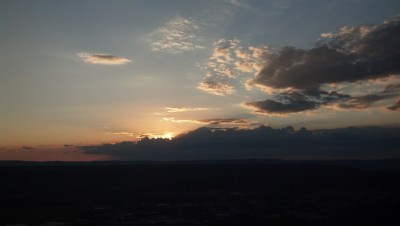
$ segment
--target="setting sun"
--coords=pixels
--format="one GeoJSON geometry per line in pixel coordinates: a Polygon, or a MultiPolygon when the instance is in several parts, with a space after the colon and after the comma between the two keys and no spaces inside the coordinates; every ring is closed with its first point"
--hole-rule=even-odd
{"type": "Polygon", "coordinates": [[[162,138],[163,139],[167,139],[171,140],[174,136],[174,133],[172,132],[166,132],[168,133],[160,134],[148,134],[149,136],[149,138],[154,139],[162,138]]]}

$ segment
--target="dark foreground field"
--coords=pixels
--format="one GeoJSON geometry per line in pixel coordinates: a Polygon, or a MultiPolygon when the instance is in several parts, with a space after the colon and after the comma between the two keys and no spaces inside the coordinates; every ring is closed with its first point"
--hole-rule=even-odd
{"type": "Polygon", "coordinates": [[[24,224],[29,225],[400,225],[400,174],[396,172],[373,170],[363,168],[351,166],[345,163],[309,162],[258,161],[252,162],[219,162],[155,163],[140,164],[136,163],[71,164],[59,163],[46,164],[24,163],[0,163],[0,225],[24,224]]]}

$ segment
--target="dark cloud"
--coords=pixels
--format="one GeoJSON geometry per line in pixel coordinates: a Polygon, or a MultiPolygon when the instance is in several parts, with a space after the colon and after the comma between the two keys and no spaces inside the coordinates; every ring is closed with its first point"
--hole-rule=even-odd
{"type": "Polygon", "coordinates": [[[298,112],[308,110],[317,109],[321,103],[319,103],[310,99],[309,97],[298,92],[290,92],[292,93],[281,94],[281,102],[273,100],[268,99],[263,101],[259,101],[248,103],[246,105],[255,107],[258,109],[257,112],[265,113],[280,114],[284,114],[298,112]]]}
{"type": "Polygon", "coordinates": [[[397,102],[392,105],[386,108],[389,110],[393,110],[394,111],[400,109],[400,99],[398,100],[397,101],[397,102]]]}
{"type": "Polygon", "coordinates": [[[22,146],[22,149],[25,150],[31,150],[36,149],[34,147],[26,146],[22,146]]]}
{"type": "Polygon", "coordinates": [[[279,114],[286,114],[318,109],[321,105],[330,106],[334,105],[342,109],[365,109],[377,102],[395,97],[400,93],[394,89],[387,89],[387,86],[385,90],[377,93],[368,95],[353,97],[349,95],[339,93],[335,91],[329,92],[322,91],[284,92],[276,95],[274,100],[269,99],[261,101],[246,103],[247,106],[251,106],[256,108],[258,113],[279,114]]]}
{"type": "Polygon", "coordinates": [[[385,87],[384,92],[399,92],[400,90],[400,83],[398,84],[391,84],[385,87]]]}
{"type": "Polygon", "coordinates": [[[215,126],[225,126],[223,127],[230,126],[251,127],[252,127],[254,123],[246,119],[242,118],[221,118],[201,119],[176,119],[172,117],[169,118],[165,117],[162,120],[177,123],[191,123],[208,125],[215,126]]]}
{"type": "Polygon", "coordinates": [[[318,90],[321,84],[327,83],[340,82],[349,80],[354,67],[353,63],[354,59],[350,56],[324,46],[308,50],[304,50],[291,47],[284,47],[278,54],[272,54],[269,58],[267,66],[263,68],[253,81],[253,83],[279,89],[290,88],[305,90],[318,90]]]}
{"type": "MultiPolygon", "coordinates": [[[[323,91],[320,91],[315,94],[311,94],[311,93],[308,94],[320,100],[322,104],[327,105],[340,101],[347,100],[351,99],[351,96],[346,94],[339,93],[336,91],[327,92],[323,91]]],[[[308,93],[306,92],[305,92],[306,94],[308,93]]]]}
{"type": "Polygon", "coordinates": [[[297,91],[283,92],[275,95],[275,100],[268,99],[266,100],[246,103],[247,106],[251,106],[257,108],[256,112],[260,113],[277,114],[284,114],[300,112],[308,110],[313,110],[317,109],[322,105],[328,105],[342,101],[350,100],[351,96],[339,93],[335,91],[330,92],[320,91],[314,91],[310,90],[301,92],[297,91]]]}
{"type": "Polygon", "coordinates": [[[400,157],[400,128],[389,128],[369,127],[359,128],[353,127],[338,129],[316,130],[308,130],[304,128],[296,130],[291,127],[276,129],[270,127],[262,126],[255,129],[247,130],[230,129],[218,130],[203,127],[171,139],[151,139],[145,138],[137,142],[124,142],[113,144],[106,144],[95,146],[84,146],[80,148],[87,154],[105,154],[123,160],[179,160],[212,159],[255,158],[376,158],[400,157]]]}
{"type": "Polygon", "coordinates": [[[206,123],[212,125],[229,124],[247,124],[249,123],[248,120],[240,118],[230,118],[222,119],[216,118],[214,119],[208,119],[198,120],[199,122],[206,123]]]}
{"type": "Polygon", "coordinates": [[[77,152],[78,149],[79,151],[79,146],[68,144],[64,144],[63,146],[65,147],[63,148],[69,151],[77,152]]]}
{"type": "Polygon", "coordinates": [[[349,98],[347,101],[338,104],[338,107],[345,109],[364,109],[368,107],[372,104],[379,101],[387,99],[393,97],[393,95],[384,95],[375,94],[371,95],[365,95],[365,96],[349,98]]]}
{"type": "Polygon", "coordinates": [[[77,54],[84,62],[94,64],[113,65],[122,65],[130,62],[132,61],[128,59],[123,57],[107,54],[96,54],[90,53],[82,52],[77,54]]]}
{"type": "Polygon", "coordinates": [[[271,54],[268,58],[267,63],[254,80],[254,83],[274,88],[293,88],[303,90],[318,90],[322,84],[333,83],[352,82],[361,80],[382,78],[394,74],[400,73],[400,38],[400,17],[379,25],[368,29],[362,26],[350,29],[346,32],[343,31],[329,41],[309,50],[299,49],[292,47],[284,47],[278,54],[271,54]]]}
{"type": "Polygon", "coordinates": [[[336,34],[330,34],[328,41],[318,43],[316,47],[308,50],[288,46],[283,48],[277,53],[268,55],[266,64],[251,83],[275,89],[290,89],[291,91],[278,92],[270,99],[246,103],[246,105],[257,108],[257,112],[281,114],[285,114],[317,109],[324,105],[335,105],[341,108],[347,109],[351,108],[364,109],[379,101],[399,96],[400,84],[387,85],[384,90],[374,93],[366,93],[362,95],[353,97],[348,94],[341,94],[336,91],[325,92],[321,87],[326,84],[337,84],[380,79],[392,76],[398,77],[400,70],[400,17],[397,17],[380,25],[372,26],[344,27],[336,34]]]}

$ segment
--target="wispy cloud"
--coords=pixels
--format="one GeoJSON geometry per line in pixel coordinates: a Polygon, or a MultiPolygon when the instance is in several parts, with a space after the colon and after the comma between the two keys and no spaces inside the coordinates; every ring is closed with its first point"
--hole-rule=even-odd
{"type": "Polygon", "coordinates": [[[202,124],[207,124],[206,122],[202,122],[198,120],[182,119],[176,119],[172,117],[164,117],[163,120],[166,121],[172,122],[175,123],[187,123],[202,124]]]}
{"type": "Polygon", "coordinates": [[[187,18],[179,16],[164,24],[164,26],[158,29],[150,35],[149,41],[151,42],[152,51],[170,53],[174,54],[179,53],[201,49],[205,48],[202,44],[200,39],[198,36],[198,32],[201,26],[192,18],[187,18]]]}
{"type": "Polygon", "coordinates": [[[176,113],[192,112],[199,111],[205,111],[210,110],[210,108],[196,107],[165,107],[164,110],[166,111],[162,112],[157,112],[153,114],[155,115],[164,116],[168,116],[172,115],[176,113]]]}
{"type": "Polygon", "coordinates": [[[330,32],[326,32],[328,33],[322,33],[320,36],[323,38],[331,38],[335,37],[335,34],[330,32]]]}
{"type": "Polygon", "coordinates": [[[174,133],[172,132],[168,132],[160,133],[156,132],[142,133],[134,132],[122,131],[118,131],[116,132],[109,132],[106,134],[112,135],[127,136],[135,138],[137,140],[143,139],[145,138],[158,139],[156,138],[171,139],[174,135],[174,133]]]}
{"type": "Polygon", "coordinates": [[[228,0],[226,1],[233,5],[240,8],[248,8],[248,4],[247,6],[243,1],[237,0],[228,0]]]}
{"type": "Polygon", "coordinates": [[[207,108],[202,108],[186,107],[167,107],[164,109],[166,109],[168,113],[187,112],[190,111],[204,111],[209,109],[207,108]]]}
{"type": "Polygon", "coordinates": [[[241,118],[222,118],[200,119],[177,119],[173,117],[166,117],[162,120],[176,123],[180,123],[178,124],[184,123],[201,124],[209,126],[207,127],[220,128],[230,128],[234,127],[245,128],[252,128],[260,126],[262,124],[252,122],[247,119],[241,118]]]}
{"type": "Polygon", "coordinates": [[[134,137],[139,138],[142,136],[141,134],[133,132],[126,132],[121,131],[117,132],[111,132],[106,134],[117,135],[121,135],[134,137]]]}
{"type": "Polygon", "coordinates": [[[207,119],[199,120],[200,122],[212,125],[224,125],[241,124],[247,124],[250,122],[246,119],[240,118],[214,118],[212,119],[207,119]]]}
{"type": "Polygon", "coordinates": [[[98,54],[83,52],[81,52],[77,54],[84,62],[92,64],[112,65],[123,65],[131,62],[132,61],[126,58],[108,54],[98,54]]]}

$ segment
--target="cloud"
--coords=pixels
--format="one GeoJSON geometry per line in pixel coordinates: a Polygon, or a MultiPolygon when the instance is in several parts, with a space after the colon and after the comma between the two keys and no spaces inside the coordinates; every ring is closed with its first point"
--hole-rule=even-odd
{"type": "Polygon", "coordinates": [[[250,122],[246,119],[238,118],[223,118],[203,119],[176,119],[172,117],[164,117],[163,120],[166,121],[177,123],[186,123],[203,124],[213,126],[222,126],[226,125],[230,126],[234,125],[242,127],[248,127],[254,124],[250,122]]]}
{"type": "Polygon", "coordinates": [[[236,7],[243,8],[248,8],[250,7],[241,1],[237,0],[227,0],[227,2],[228,2],[236,7]]]}
{"type": "Polygon", "coordinates": [[[143,137],[142,136],[142,134],[133,132],[126,132],[121,131],[117,132],[111,132],[106,134],[116,135],[120,135],[129,136],[139,138],[143,137]]]}
{"type": "Polygon", "coordinates": [[[187,18],[178,16],[165,24],[164,26],[158,29],[150,35],[149,41],[151,42],[152,51],[158,52],[162,52],[174,54],[206,48],[202,44],[201,40],[197,34],[200,28],[200,26],[198,22],[192,18],[187,18]]]}
{"type": "Polygon", "coordinates": [[[87,154],[105,154],[123,160],[187,160],[210,159],[257,158],[274,158],[299,159],[332,158],[336,159],[345,158],[381,158],[400,157],[400,152],[398,148],[400,144],[400,128],[364,127],[360,128],[352,127],[335,129],[315,130],[308,130],[304,128],[295,131],[292,127],[277,129],[261,126],[255,129],[227,129],[221,130],[203,127],[175,137],[171,139],[151,139],[145,138],[137,142],[124,142],[113,144],[94,145],[80,147],[87,154]]]}
{"type": "Polygon", "coordinates": [[[365,96],[349,98],[348,100],[343,103],[339,103],[337,106],[344,109],[363,109],[367,108],[372,104],[376,102],[390,98],[394,96],[395,95],[383,95],[375,94],[373,95],[365,95],[365,96]]]}
{"type": "Polygon", "coordinates": [[[157,139],[157,138],[170,139],[174,136],[174,133],[172,132],[161,132],[163,133],[157,132],[141,133],[137,132],[123,131],[113,131],[105,133],[109,135],[125,136],[132,137],[136,140],[138,140],[146,138],[157,139]]]}
{"type": "Polygon", "coordinates": [[[261,101],[246,103],[247,106],[255,107],[257,109],[256,112],[261,113],[279,114],[283,114],[299,112],[307,110],[313,110],[318,108],[320,104],[317,102],[312,100],[308,97],[298,92],[291,92],[286,95],[281,102],[269,99],[261,101]]]}
{"type": "Polygon", "coordinates": [[[400,90],[400,83],[396,84],[391,84],[387,85],[384,89],[384,92],[399,92],[400,90]]]}
{"type": "Polygon", "coordinates": [[[323,33],[322,32],[321,37],[326,38],[331,38],[335,37],[335,34],[334,33],[326,32],[328,33],[323,33]]]}
{"type": "Polygon", "coordinates": [[[176,119],[172,117],[164,117],[163,120],[166,121],[177,123],[188,123],[203,124],[207,124],[198,120],[182,119],[176,119]]]}
{"type": "Polygon", "coordinates": [[[113,55],[105,54],[97,54],[82,52],[81,52],[77,54],[84,62],[93,64],[112,65],[123,65],[128,63],[132,61],[129,59],[113,55]]]}
{"type": "Polygon", "coordinates": [[[74,152],[78,152],[80,150],[79,147],[80,146],[69,144],[65,144],[63,145],[64,149],[74,152]]]}
{"type": "Polygon", "coordinates": [[[233,60],[232,55],[232,50],[235,50],[238,46],[240,42],[237,38],[235,38],[230,40],[222,39],[218,40],[214,45],[214,49],[213,54],[211,57],[211,59],[215,59],[217,61],[222,62],[231,61],[233,60]]]}
{"type": "Polygon", "coordinates": [[[316,110],[323,106],[327,106],[336,107],[342,109],[365,109],[378,102],[396,97],[400,94],[400,92],[391,85],[389,85],[382,91],[360,96],[353,96],[346,94],[339,93],[335,91],[328,92],[319,90],[320,91],[286,91],[275,94],[274,99],[269,99],[258,101],[245,103],[246,106],[254,107],[256,113],[275,114],[280,115],[285,114],[296,113],[311,110],[316,110]]]}
{"type": "Polygon", "coordinates": [[[278,54],[270,54],[267,58],[267,63],[254,80],[255,83],[278,89],[285,88],[292,88],[304,90],[318,90],[322,84],[333,83],[352,82],[369,79],[375,79],[389,76],[400,72],[400,65],[397,63],[400,58],[400,42],[397,38],[400,34],[400,17],[382,24],[373,28],[367,29],[363,26],[343,29],[330,40],[314,48],[307,50],[290,47],[284,47],[278,54]]]}
{"type": "MultiPolygon", "coordinates": [[[[165,110],[167,111],[163,112],[158,112],[154,113],[154,115],[165,116],[170,116],[175,114],[176,113],[190,112],[201,111],[205,111],[210,110],[209,108],[195,107],[166,107],[165,110]]],[[[168,121],[180,123],[189,123],[192,121],[190,120],[175,120],[174,118],[170,117],[171,118],[166,117],[162,119],[165,121],[168,121]]],[[[196,122],[191,122],[194,123],[196,122]]]]}
{"type": "Polygon", "coordinates": [[[29,146],[28,146],[22,146],[22,149],[25,150],[32,150],[36,148],[29,146]]]}
{"type": "Polygon", "coordinates": [[[186,107],[167,107],[164,109],[166,109],[168,113],[187,112],[190,111],[201,111],[210,110],[207,108],[202,108],[186,107]]]}
{"type": "Polygon", "coordinates": [[[388,110],[390,110],[394,111],[400,109],[400,99],[398,100],[392,105],[387,107],[388,110]]]}
{"type": "Polygon", "coordinates": [[[215,118],[213,119],[208,119],[198,120],[201,122],[212,125],[219,125],[230,124],[228,125],[235,124],[248,124],[249,122],[248,120],[240,118],[215,118]]]}
{"type": "Polygon", "coordinates": [[[247,106],[255,107],[257,112],[276,114],[285,114],[317,109],[322,106],[334,106],[344,109],[365,109],[380,101],[394,98],[400,96],[400,84],[393,84],[386,86],[384,90],[376,90],[381,87],[380,80],[398,80],[400,76],[400,40],[396,37],[400,37],[400,17],[385,21],[384,24],[353,27],[346,26],[340,29],[338,33],[326,33],[322,35],[328,39],[321,41],[313,48],[307,50],[289,46],[283,47],[278,53],[264,52],[263,56],[265,63],[255,78],[249,81],[246,85],[262,86],[272,91],[273,96],[265,100],[246,103],[247,106]],[[347,93],[340,93],[334,88],[341,84],[355,87],[362,83],[367,87],[358,88],[359,94],[347,93]]]}
{"type": "Polygon", "coordinates": [[[264,46],[255,47],[251,46],[245,48],[240,45],[240,40],[236,38],[231,39],[221,39],[214,43],[213,53],[206,62],[202,65],[202,69],[206,72],[206,75],[203,82],[201,82],[198,88],[206,92],[216,95],[226,95],[234,93],[235,88],[234,85],[234,80],[241,76],[251,75],[258,72],[261,67],[265,62],[265,54],[269,53],[268,47],[264,46]]]}
{"type": "Polygon", "coordinates": [[[197,88],[203,91],[216,95],[220,96],[224,96],[230,94],[232,94],[236,92],[235,88],[231,85],[229,84],[227,84],[221,81],[215,81],[208,79],[210,80],[208,80],[201,82],[197,88]]]}

